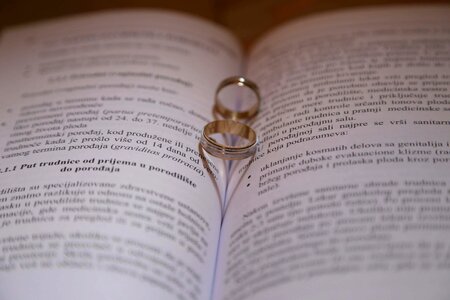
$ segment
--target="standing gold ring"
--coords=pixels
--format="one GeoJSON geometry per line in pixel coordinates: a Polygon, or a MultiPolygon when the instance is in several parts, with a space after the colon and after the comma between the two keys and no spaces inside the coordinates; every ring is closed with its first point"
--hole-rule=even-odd
{"type": "Polygon", "coordinates": [[[236,76],[227,78],[220,83],[216,91],[215,96],[215,101],[214,110],[221,115],[224,119],[241,120],[248,120],[254,117],[258,112],[261,100],[258,86],[253,82],[241,76],[236,76]],[[242,87],[244,86],[249,88],[253,91],[256,96],[256,103],[249,108],[248,110],[244,111],[239,111],[231,110],[224,106],[219,98],[219,94],[221,90],[230,85],[237,85],[242,87]]]}
{"type": "Polygon", "coordinates": [[[240,160],[254,155],[256,151],[257,141],[257,136],[254,130],[248,126],[239,122],[232,120],[217,120],[209,123],[204,127],[200,143],[205,151],[216,157],[227,160],[240,160]],[[218,142],[210,136],[217,133],[222,134],[228,134],[235,135],[248,140],[248,144],[241,146],[229,146],[218,142]]]}

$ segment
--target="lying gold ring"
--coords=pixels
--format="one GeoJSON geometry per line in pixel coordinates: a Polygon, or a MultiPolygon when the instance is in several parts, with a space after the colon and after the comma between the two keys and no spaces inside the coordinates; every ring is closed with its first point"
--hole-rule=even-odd
{"type": "Polygon", "coordinates": [[[200,142],[204,150],[214,156],[227,160],[240,160],[254,155],[256,151],[257,139],[255,131],[248,126],[239,122],[232,120],[217,120],[209,123],[204,127],[202,136],[200,142]],[[248,144],[243,146],[229,146],[218,142],[209,135],[216,134],[215,133],[236,135],[248,140],[248,144]]]}
{"type": "Polygon", "coordinates": [[[241,120],[250,119],[255,116],[258,112],[261,100],[258,86],[253,82],[243,77],[239,76],[235,76],[227,78],[220,83],[216,91],[215,96],[215,101],[214,110],[216,111],[225,119],[241,120]],[[224,106],[220,100],[218,96],[221,90],[226,87],[230,85],[236,85],[241,86],[245,86],[249,88],[253,91],[256,96],[257,102],[251,107],[245,111],[237,111],[231,110],[224,106]]]}

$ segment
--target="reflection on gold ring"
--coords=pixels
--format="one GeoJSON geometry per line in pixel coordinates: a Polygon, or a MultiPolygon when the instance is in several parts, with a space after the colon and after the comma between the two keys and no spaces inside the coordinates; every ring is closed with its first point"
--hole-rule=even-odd
{"type": "Polygon", "coordinates": [[[246,158],[254,155],[256,151],[257,139],[255,131],[248,126],[239,122],[232,120],[218,120],[208,123],[204,128],[200,143],[205,151],[216,157],[228,160],[237,160],[246,158]],[[225,145],[216,141],[216,140],[210,136],[217,133],[222,134],[227,134],[236,135],[249,141],[247,145],[241,146],[233,146],[225,145]]]}

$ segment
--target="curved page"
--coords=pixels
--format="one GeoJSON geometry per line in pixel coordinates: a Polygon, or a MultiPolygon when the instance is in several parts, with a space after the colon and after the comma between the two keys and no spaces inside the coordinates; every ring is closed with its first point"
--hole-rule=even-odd
{"type": "Polygon", "coordinates": [[[229,33],[213,24],[180,14],[163,12],[125,11],[103,13],[59,20],[7,31],[4,35],[1,49],[0,148],[0,298],[10,300],[47,299],[209,299],[221,219],[220,196],[199,156],[198,141],[203,127],[210,118],[215,86],[225,77],[238,72],[241,62],[239,46],[229,33]]]}
{"type": "Polygon", "coordinates": [[[450,8],[438,7],[405,7],[371,8],[324,15],[291,23],[269,34],[254,47],[250,58],[248,75],[260,85],[264,106],[255,125],[262,142],[261,148],[228,206],[223,226],[215,293],[217,300],[322,299],[391,299],[449,299],[450,196],[450,122],[450,8]]]}

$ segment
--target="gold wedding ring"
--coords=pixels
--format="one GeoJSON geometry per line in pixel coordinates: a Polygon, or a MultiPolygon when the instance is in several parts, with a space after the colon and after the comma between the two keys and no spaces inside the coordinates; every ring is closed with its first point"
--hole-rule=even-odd
{"type": "Polygon", "coordinates": [[[204,127],[200,143],[205,151],[216,157],[227,160],[238,160],[247,158],[255,154],[257,143],[257,137],[255,131],[248,126],[239,122],[232,120],[217,120],[209,123],[204,127]],[[217,133],[235,135],[248,140],[248,144],[241,146],[229,146],[218,142],[210,136],[217,133]]]}
{"type": "Polygon", "coordinates": [[[215,96],[215,101],[214,110],[221,115],[224,119],[241,120],[249,120],[255,116],[258,112],[261,100],[258,86],[253,82],[241,76],[236,76],[227,78],[220,83],[216,91],[215,96]],[[231,110],[224,106],[219,98],[219,94],[221,90],[230,85],[237,85],[242,87],[244,86],[250,88],[254,93],[256,97],[257,102],[248,109],[249,110],[243,111],[239,111],[231,110]]]}

